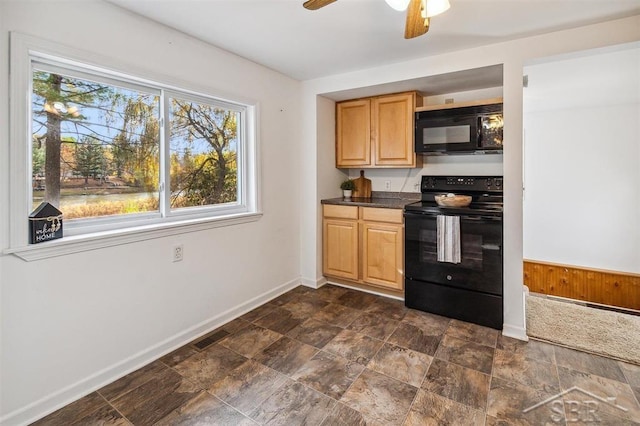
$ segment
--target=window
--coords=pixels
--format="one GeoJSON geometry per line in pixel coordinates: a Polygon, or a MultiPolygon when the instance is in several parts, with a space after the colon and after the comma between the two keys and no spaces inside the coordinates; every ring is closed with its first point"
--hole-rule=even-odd
{"type": "Polygon", "coordinates": [[[170,172],[171,192],[170,205],[172,210],[205,205],[234,205],[239,201],[238,180],[238,151],[240,147],[238,143],[240,125],[242,121],[241,111],[216,105],[206,101],[173,97],[169,99],[170,111],[170,172]]]}
{"type": "Polygon", "coordinates": [[[31,137],[32,211],[43,201],[49,202],[62,211],[67,224],[73,224],[87,218],[101,218],[159,212],[160,166],[161,131],[160,100],[163,92],[149,88],[140,88],[57,67],[34,62],[32,74],[31,137]]]}
{"type": "MultiPolygon", "coordinates": [[[[192,221],[221,220],[257,213],[255,158],[255,106],[216,98],[207,94],[107,69],[66,57],[42,53],[26,46],[35,42],[29,37],[12,34],[12,46],[17,45],[19,53],[12,54],[12,93],[28,90],[30,102],[26,106],[12,100],[12,111],[15,117],[25,116],[23,130],[12,128],[13,161],[25,162],[15,170],[27,170],[11,187],[12,200],[27,196],[22,208],[12,208],[12,220],[22,221],[44,200],[63,211],[65,236],[82,235],[106,231],[192,221]]],[[[26,246],[27,234],[13,231],[11,247],[26,246]]],[[[17,128],[20,120],[11,122],[17,128]]]]}

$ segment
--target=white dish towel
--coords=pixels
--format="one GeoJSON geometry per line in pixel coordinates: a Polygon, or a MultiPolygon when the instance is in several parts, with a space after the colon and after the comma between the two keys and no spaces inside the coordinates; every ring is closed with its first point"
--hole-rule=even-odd
{"type": "Polygon", "coordinates": [[[457,264],[461,262],[460,231],[460,216],[453,216],[437,215],[437,260],[440,262],[445,262],[457,264]]]}

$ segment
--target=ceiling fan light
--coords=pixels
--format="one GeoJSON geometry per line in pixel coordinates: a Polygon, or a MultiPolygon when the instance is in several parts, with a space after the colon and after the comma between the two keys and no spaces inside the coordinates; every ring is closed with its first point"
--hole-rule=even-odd
{"type": "Polygon", "coordinates": [[[425,10],[426,12],[424,17],[429,18],[438,15],[448,10],[450,6],[449,0],[425,0],[426,5],[425,10]]]}
{"type": "Polygon", "coordinates": [[[411,0],[385,0],[388,5],[392,8],[397,11],[402,11],[406,10],[410,1],[411,0]]]}

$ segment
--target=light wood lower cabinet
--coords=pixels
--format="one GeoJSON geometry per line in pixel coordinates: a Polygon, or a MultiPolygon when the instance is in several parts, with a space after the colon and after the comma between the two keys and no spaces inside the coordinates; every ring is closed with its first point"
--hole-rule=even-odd
{"type": "Polygon", "coordinates": [[[352,221],[340,220],[328,218],[324,220],[323,229],[323,239],[326,243],[324,247],[323,254],[324,258],[323,263],[325,274],[348,279],[358,280],[358,225],[357,221],[352,221]]]}
{"type": "Polygon", "coordinates": [[[385,224],[364,222],[361,226],[362,228],[362,278],[363,282],[400,290],[403,290],[403,232],[402,225],[385,224]]]}
{"type": "Polygon", "coordinates": [[[323,271],[325,275],[395,290],[403,290],[403,245],[404,231],[402,210],[351,206],[323,205],[323,271]]]}

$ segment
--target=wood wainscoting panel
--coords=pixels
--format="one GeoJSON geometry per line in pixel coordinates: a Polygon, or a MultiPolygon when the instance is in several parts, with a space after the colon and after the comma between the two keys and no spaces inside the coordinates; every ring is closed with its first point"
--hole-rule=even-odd
{"type": "Polygon", "coordinates": [[[580,300],[588,302],[620,307],[629,309],[640,310],[640,274],[635,274],[586,268],[574,266],[524,260],[524,283],[532,292],[580,300]]]}

